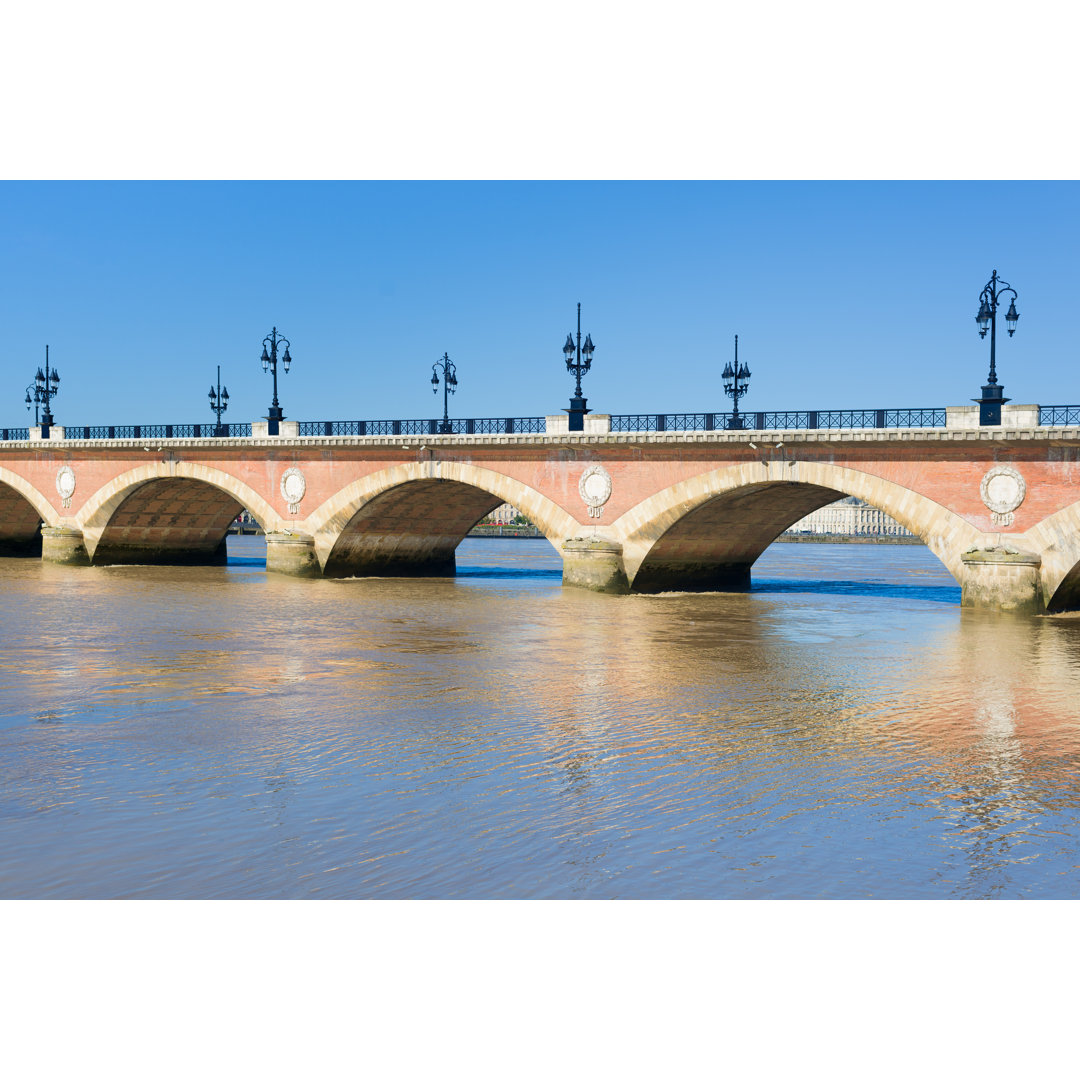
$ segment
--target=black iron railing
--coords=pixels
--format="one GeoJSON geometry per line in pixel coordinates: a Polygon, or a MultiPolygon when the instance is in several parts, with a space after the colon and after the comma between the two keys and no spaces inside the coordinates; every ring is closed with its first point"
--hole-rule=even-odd
{"type": "MultiPolygon", "coordinates": [[[[739,427],[733,430],[802,430],[873,428],[911,428],[942,427],[946,426],[946,409],[929,409],[813,410],[801,411],[739,412],[739,427]]],[[[715,431],[732,430],[732,412],[720,413],[611,415],[612,432],[715,431]]]]}
{"type": "MultiPolygon", "coordinates": [[[[732,428],[732,412],[610,415],[612,433],[701,431],[943,428],[946,424],[946,408],[917,409],[807,410],[739,412],[739,428],[732,428]]],[[[359,436],[425,436],[439,434],[441,419],[404,419],[396,420],[298,421],[298,435],[308,437],[359,436]]],[[[215,423],[198,424],[100,425],[64,425],[66,439],[214,438],[215,423]]],[[[451,435],[494,434],[543,434],[546,430],[546,417],[450,419],[451,435]]],[[[1080,406],[1039,406],[1039,424],[1080,426],[1080,406]]],[[[228,423],[222,425],[222,437],[251,437],[252,423],[228,423]]],[[[29,428],[0,428],[0,441],[29,440],[29,428]]]]}
{"type": "Polygon", "coordinates": [[[221,425],[222,433],[219,437],[215,435],[216,424],[212,422],[203,424],[102,425],[91,426],[81,425],[65,425],[65,438],[70,439],[108,439],[243,437],[249,437],[252,433],[252,423],[227,423],[221,425]]]}
{"type": "MultiPolygon", "coordinates": [[[[298,427],[298,435],[319,437],[380,435],[385,436],[414,435],[438,435],[442,421],[434,419],[410,420],[322,421],[300,421],[298,427]]],[[[540,434],[546,431],[546,421],[544,417],[518,418],[450,419],[449,424],[451,429],[450,434],[540,434]]]]}
{"type": "Polygon", "coordinates": [[[1039,406],[1039,426],[1061,425],[1080,426],[1080,406],[1039,406]]]}

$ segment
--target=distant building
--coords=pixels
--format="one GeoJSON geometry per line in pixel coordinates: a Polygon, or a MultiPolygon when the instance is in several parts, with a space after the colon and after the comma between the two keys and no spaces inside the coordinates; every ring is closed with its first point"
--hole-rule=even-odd
{"type": "Polygon", "coordinates": [[[848,497],[823,507],[800,520],[788,529],[785,533],[807,535],[884,536],[913,537],[911,533],[882,511],[854,497],[848,497]]]}
{"type": "Polygon", "coordinates": [[[488,523],[496,525],[506,525],[513,524],[516,517],[521,516],[521,511],[507,503],[503,503],[483,519],[483,523],[488,523]]]}

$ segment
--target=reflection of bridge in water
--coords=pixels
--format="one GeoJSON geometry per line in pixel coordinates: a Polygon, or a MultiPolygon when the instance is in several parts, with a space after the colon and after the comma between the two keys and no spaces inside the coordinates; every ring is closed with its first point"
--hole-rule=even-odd
{"type": "Polygon", "coordinates": [[[584,432],[568,432],[565,417],[554,418],[543,433],[424,435],[299,436],[286,423],[278,437],[135,439],[56,439],[0,443],[0,541],[6,554],[35,554],[66,563],[212,563],[224,560],[226,532],[244,510],[267,532],[267,570],[302,575],[443,575],[455,572],[454,550],[474,525],[503,502],[519,508],[564,558],[564,583],[608,591],[727,590],[747,588],[753,562],[781,533],[815,510],[850,495],[881,511],[922,540],[962,585],[964,604],[1029,611],[1080,607],[1080,426],[1042,427],[1029,407],[1006,408],[1001,427],[787,430],[611,431],[607,417],[588,416],[584,432]]]}

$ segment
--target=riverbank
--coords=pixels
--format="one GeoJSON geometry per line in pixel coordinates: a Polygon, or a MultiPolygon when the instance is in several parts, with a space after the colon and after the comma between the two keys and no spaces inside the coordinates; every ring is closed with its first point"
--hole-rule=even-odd
{"type": "MultiPolygon", "coordinates": [[[[788,543],[861,544],[922,545],[923,541],[917,537],[910,536],[858,535],[834,534],[805,534],[783,533],[773,542],[788,543]]],[[[473,538],[518,539],[541,539],[544,535],[534,526],[517,526],[511,525],[493,526],[484,525],[474,527],[467,535],[473,538]]],[[[263,535],[263,530],[257,525],[234,526],[229,529],[229,535],[263,535]]]]}
{"type": "Polygon", "coordinates": [[[508,539],[517,538],[542,538],[542,534],[537,527],[530,525],[477,525],[466,534],[470,537],[482,537],[508,539]]]}
{"type": "Polygon", "coordinates": [[[862,544],[909,545],[923,545],[923,541],[918,536],[862,535],[834,534],[790,533],[783,533],[773,542],[788,543],[862,544]]]}
{"type": "MultiPolygon", "coordinates": [[[[923,545],[923,540],[914,536],[864,535],[796,533],[783,533],[773,542],[788,543],[856,544],[923,545]]],[[[474,527],[467,535],[471,537],[482,537],[507,539],[520,538],[542,538],[543,534],[534,526],[492,526],[485,525],[474,527]]]]}

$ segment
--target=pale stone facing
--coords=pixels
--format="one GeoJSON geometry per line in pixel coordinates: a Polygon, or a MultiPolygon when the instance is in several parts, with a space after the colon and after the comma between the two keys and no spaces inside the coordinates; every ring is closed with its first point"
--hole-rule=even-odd
{"type": "Polygon", "coordinates": [[[90,562],[90,558],[84,543],[84,538],[81,530],[61,526],[57,527],[43,526],[41,530],[42,536],[42,560],[65,565],[87,566],[90,562]]]}
{"type": "Polygon", "coordinates": [[[299,422],[282,420],[278,422],[279,431],[277,436],[270,436],[268,429],[268,420],[252,421],[252,438],[268,438],[272,439],[285,438],[290,438],[294,439],[299,437],[299,422]]]}
{"type": "Polygon", "coordinates": [[[1040,571],[1041,557],[1035,553],[1011,547],[985,547],[968,550],[962,554],[961,606],[1030,615],[1041,613],[1044,609],[1041,591],[1040,571]]]}
{"type": "Polygon", "coordinates": [[[599,537],[574,537],[565,541],[562,546],[563,562],[563,584],[584,588],[594,591],[613,593],[624,593],[629,591],[629,585],[623,564],[621,544],[599,537]]]}
{"type": "MultiPolygon", "coordinates": [[[[1040,407],[1036,405],[1024,405],[1007,403],[1002,406],[1000,427],[1005,429],[1034,428],[1039,426],[1039,415],[1040,407]]],[[[979,418],[980,406],[976,405],[950,406],[946,408],[946,429],[972,430],[980,428],[979,418]]],[[[997,425],[980,430],[994,430],[997,425]]]]}
{"type": "Polygon", "coordinates": [[[580,436],[610,433],[611,429],[611,414],[587,413],[583,421],[583,431],[570,433],[569,428],[569,416],[566,412],[558,415],[550,415],[545,417],[545,431],[548,436],[555,435],[561,436],[566,435],[580,436]]]}
{"type": "Polygon", "coordinates": [[[315,551],[314,537],[306,534],[287,532],[268,532],[266,536],[267,550],[267,571],[301,577],[316,577],[321,575],[320,563],[315,551]]]}

